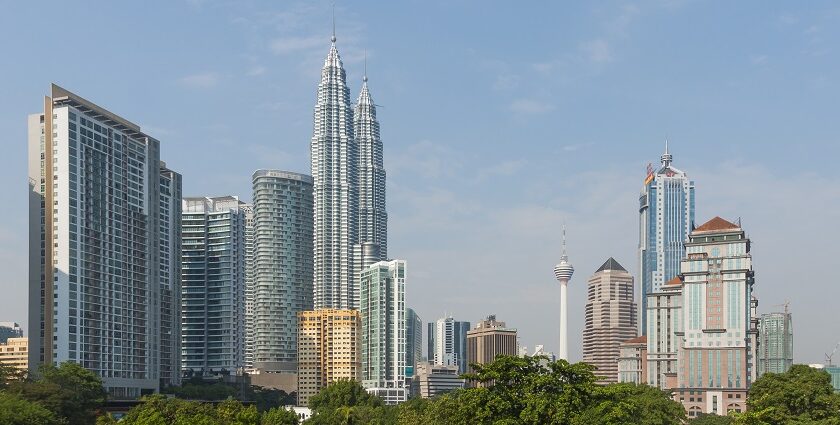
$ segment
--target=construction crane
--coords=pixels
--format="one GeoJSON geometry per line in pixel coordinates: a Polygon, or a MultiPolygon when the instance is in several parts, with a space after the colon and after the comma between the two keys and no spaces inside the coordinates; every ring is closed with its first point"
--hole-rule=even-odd
{"type": "Polygon", "coordinates": [[[831,353],[832,354],[825,353],[826,363],[827,361],[827,366],[831,367],[832,366],[833,366],[832,360],[835,353],[836,354],[838,350],[839,347],[840,349],[840,342],[838,342],[835,346],[831,353]]]}
{"type": "Polygon", "coordinates": [[[787,314],[789,313],[789,308],[790,302],[787,300],[785,300],[785,302],[781,304],[777,304],[770,307],[784,307],[784,313],[787,314]]]}

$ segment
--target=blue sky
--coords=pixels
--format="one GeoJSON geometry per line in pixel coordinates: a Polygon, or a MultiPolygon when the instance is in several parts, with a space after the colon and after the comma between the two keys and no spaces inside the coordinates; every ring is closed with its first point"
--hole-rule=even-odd
{"type": "MultiPolygon", "coordinates": [[[[840,339],[838,301],[836,223],[840,221],[840,178],[835,171],[840,148],[840,43],[840,7],[832,2],[711,2],[664,0],[604,2],[482,2],[476,1],[338,2],[336,8],[338,47],[344,61],[353,99],[358,95],[366,49],[370,90],[378,105],[387,167],[391,255],[409,260],[409,302],[426,321],[447,313],[474,322],[491,312],[520,331],[522,345],[556,348],[559,289],[551,273],[560,253],[560,226],[567,221],[570,260],[578,269],[570,287],[570,356],[579,360],[586,278],[611,255],[635,274],[638,225],[637,200],[647,162],[657,162],[667,136],[676,164],[697,182],[697,219],[740,217],[753,242],[760,312],[790,299],[795,325],[796,361],[815,363],[840,339]]],[[[331,1],[308,2],[195,0],[132,2],[6,2],[0,15],[0,125],[8,148],[0,160],[1,195],[8,205],[0,211],[0,319],[25,322],[26,264],[26,115],[38,111],[53,81],[135,122],[160,140],[167,165],[183,174],[185,195],[237,195],[250,200],[250,174],[259,167],[309,172],[308,153],[317,82],[331,33],[331,1]]]]}

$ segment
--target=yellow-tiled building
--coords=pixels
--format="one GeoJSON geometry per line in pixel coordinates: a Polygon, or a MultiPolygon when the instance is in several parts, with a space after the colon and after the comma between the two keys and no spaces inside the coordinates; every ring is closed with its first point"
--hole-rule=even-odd
{"type": "Polygon", "coordinates": [[[359,310],[350,310],[321,309],[320,310],[298,312],[298,405],[307,406],[309,399],[330,383],[342,379],[361,380],[361,355],[360,351],[361,321],[359,310]]]}
{"type": "Polygon", "coordinates": [[[22,337],[20,338],[8,338],[6,343],[0,343],[0,363],[5,365],[12,366],[22,371],[26,371],[28,368],[28,338],[22,337]]]}

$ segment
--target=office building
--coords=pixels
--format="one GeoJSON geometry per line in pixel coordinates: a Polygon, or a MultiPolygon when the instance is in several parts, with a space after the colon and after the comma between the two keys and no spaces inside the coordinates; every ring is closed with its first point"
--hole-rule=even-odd
{"type": "Polygon", "coordinates": [[[27,372],[28,368],[28,338],[22,337],[11,337],[5,342],[0,342],[0,365],[14,368],[21,372],[27,372]]]}
{"type": "MultiPolygon", "coordinates": [[[[162,333],[173,335],[178,323],[162,323],[169,313],[162,310],[174,302],[164,298],[180,292],[173,289],[181,270],[172,270],[174,252],[161,250],[167,236],[171,247],[180,236],[177,224],[161,222],[178,215],[173,211],[163,212],[161,204],[164,180],[169,180],[170,197],[180,194],[180,179],[160,161],[160,142],[142,131],[139,126],[56,85],[52,85],[50,96],[45,98],[43,113],[29,115],[29,209],[30,213],[29,292],[29,368],[35,369],[44,363],[76,362],[100,376],[111,399],[133,398],[158,390],[163,369],[178,370],[173,365],[163,366],[163,351],[171,349],[171,343],[162,349],[162,333]],[[161,278],[161,270],[169,269],[169,283],[161,278]],[[161,289],[173,285],[169,296],[161,289]]],[[[177,362],[177,356],[171,356],[170,361],[177,362]]]]}
{"type": "Polygon", "coordinates": [[[203,376],[239,373],[244,366],[245,328],[245,203],[235,196],[216,197],[189,197],[183,199],[182,216],[182,342],[181,361],[184,374],[190,376],[203,376]]]}
{"type": "Polygon", "coordinates": [[[459,377],[458,367],[453,365],[436,365],[429,362],[421,362],[417,364],[416,378],[419,396],[426,399],[447,393],[464,387],[465,380],[459,377]]]}
{"type": "Polygon", "coordinates": [[[434,365],[453,365],[458,367],[459,374],[467,373],[467,333],[470,329],[470,322],[462,321],[458,321],[450,316],[428,323],[427,342],[428,342],[427,351],[427,360],[434,365]]]}
{"type": "Polygon", "coordinates": [[[336,310],[327,309],[298,312],[298,405],[307,407],[310,398],[331,383],[343,379],[359,381],[361,377],[361,320],[359,310],[336,310]]]}
{"type": "Polygon", "coordinates": [[[407,307],[406,312],[406,371],[406,375],[409,379],[414,375],[415,367],[422,359],[422,320],[413,309],[407,307]]]}
{"type": "Polygon", "coordinates": [[[182,179],[181,175],[169,169],[161,161],[160,184],[160,242],[160,293],[161,297],[160,314],[160,388],[181,385],[181,245],[182,179]]]}
{"type": "Polygon", "coordinates": [[[376,115],[376,108],[369,91],[366,69],[362,86],[354,112],[354,136],[359,149],[358,162],[358,197],[359,242],[355,248],[356,269],[357,273],[366,268],[375,261],[387,260],[386,174],[383,163],[383,145],[380,138],[380,125],[376,115]]]}
{"type": "Polygon", "coordinates": [[[677,376],[678,354],[683,328],[682,306],[683,302],[682,281],[679,277],[675,277],[662,286],[659,291],[649,293],[646,312],[647,320],[650,324],[647,339],[647,371],[646,384],[665,390],[675,387],[677,383],[677,376]]]}
{"type": "Polygon", "coordinates": [[[312,178],[301,174],[276,170],[257,170],[253,175],[254,252],[253,267],[253,327],[254,349],[253,369],[267,373],[297,373],[297,312],[313,310],[313,191],[312,178]]]}
{"type": "MultiPolygon", "coordinates": [[[[322,69],[314,115],[314,129],[311,141],[311,167],[314,195],[314,309],[358,309],[359,291],[353,254],[359,242],[359,146],[354,137],[354,123],[345,71],[335,43],[336,38],[334,34],[330,49],[322,69]]],[[[378,257],[382,247],[374,247],[378,257]]]]}
{"type": "MultiPolygon", "coordinates": [[[[516,329],[507,328],[505,322],[497,321],[495,315],[490,315],[485,319],[478,323],[475,328],[468,331],[467,336],[467,365],[469,374],[474,372],[471,364],[485,364],[492,363],[498,355],[516,356],[518,354],[517,333],[516,329]]],[[[475,385],[481,385],[477,383],[471,383],[475,385]]]]}
{"type": "Polygon", "coordinates": [[[656,171],[650,164],[639,201],[640,227],[639,254],[641,316],[640,335],[647,335],[649,331],[646,314],[648,294],[660,291],[661,287],[680,273],[680,262],[684,256],[684,246],[694,222],[695,206],[694,184],[685,173],[672,165],[673,157],[669,152],[666,141],[665,153],[661,157],[661,165],[656,171]]]}
{"type": "Polygon", "coordinates": [[[617,382],[622,383],[647,384],[647,336],[641,336],[622,342],[619,347],[618,367],[617,382]]]}
{"type": "Polygon", "coordinates": [[[568,257],[566,253],[566,230],[564,224],[562,232],[562,253],[560,262],[554,266],[554,271],[556,279],[560,284],[560,310],[559,331],[560,335],[558,357],[564,360],[568,360],[568,301],[567,290],[568,284],[574,273],[574,268],[568,261],[568,257]]]}
{"type": "Polygon", "coordinates": [[[19,338],[24,336],[23,331],[19,324],[12,322],[0,322],[0,343],[5,343],[8,338],[19,338]]]}
{"type": "Polygon", "coordinates": [[[759,377],[765,373],[786,373],[793,364],[793,337],[792,314],[786,311],[782,312],[766,313],[761,315],[759,320],[758,373],[759,377]]]}
{"type": "Polygon", "coordinates": [[[585,308],[585,323],[583,333],[583,361],[596,367],[595,374],[601,383],[616,383],[618,378],[618,361],[621,343],[637,335],[637,316],[632,275],[613,258],[609,258],[588,280],[588,296],[585,308]]]}
{"type": "Polygon", "coordinates": [[[246,204],[240,207],[244,215],[245,229],[244,227],[245,249],[245,289],[244,293],[245,317],[245,334],[244,363],[245,373],[252,373],[254,370],[254,298],[255,289],[254,268],[254,214],[253,205],[246,204]]]}
{"type": "Polygon", "coordinates": [[[749,240],[741,226],[716,217],[692,231],[686,244],[686,257],[680,265],[683,278],[683,332],[678,354],[678,386],[671,391],[684,406],[690,419],[702,414],[726,415],[730,411],[741,412],[746,410],[747,393],[757,374],[757,350],[758,318],[756,314],[757,300],[753,295],[754,277],[749,240]]]}
{"type": "Polygon", "coordinates": [[[362,340],[362,385],[371,393],[381,397],[387,404],[395,404],[406,400],[408,393],[406,386],[406,345],[405,333],[406,325],[405,318],[406,314],[405,299],[406,263],[403,259],[375,263],[362,272],[360,280],[361,298],[362,340]]]}

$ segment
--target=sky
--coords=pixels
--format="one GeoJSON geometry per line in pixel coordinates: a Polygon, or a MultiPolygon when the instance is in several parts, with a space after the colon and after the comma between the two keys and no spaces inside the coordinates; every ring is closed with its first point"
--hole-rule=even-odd
{"type": "MultiPolygon", "coordinates": [[[[407,301],[426,322],[447,314],[473,323],[492,313],[519,331],[521,345],[558,350],[559,288],[552,274],[561,252],[561,226],[567,223],[568,255],[576,271],[569,288],[570,360],[580,360],[587,278],[610,256],[637,275],[638,199],[648,162],[657,164],[667,137],[675,165],[695,180],[697,224],[717,216],[741,221],[752,242],[759,312],[777,311],[789,300],[795,328],[795,362],[820,363],[840,339],[840,280],[836,271],[840,214],[840,178],[835,169],[840,152],[840,6],[830,1],[794,2],[607,1],[590,2],[412,1],[336,1],[335,28],[353,100],[359,95],[366,54],[369,88],[378,108],[388,180],[389,254],[408,261],[407,301]]],[[[0,159],[0,196],[8,203],[0,211],[0,319],[26,323],[27,263],[27,114],[40,112],[52,81],[136,123],[161,142],[162,160],[183,175],[184,196],[236,195],[251,200],[251,174],[262,167],[309,173],[309,146],[317,85],[332,30],[332,1],[162,1],[0,2],[0,128],[6,150],[0,159]]]]}

